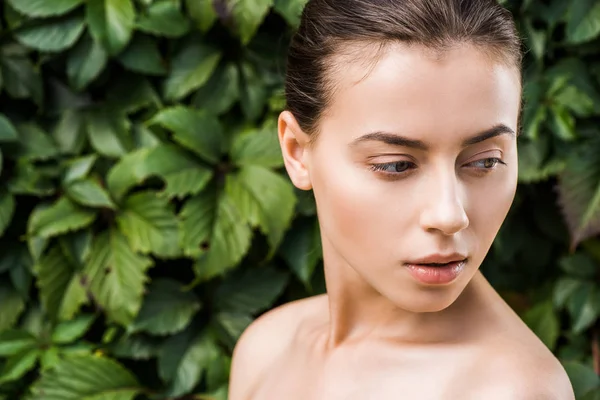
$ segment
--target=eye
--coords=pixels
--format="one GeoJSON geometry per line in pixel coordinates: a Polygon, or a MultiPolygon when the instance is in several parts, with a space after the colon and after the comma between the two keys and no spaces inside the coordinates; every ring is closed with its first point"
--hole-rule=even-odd
{"type": "Polygon", "coordinates": [[[495,168],[498,164],[507,165],[501,159],[494,157],[489,157],[491,158],[487,158],[479,160],[466,164],[467,166],[485,170],[491,170],[495,168]]]}
{"type": "Polygon", "coordinates": [[[409,161],[400,161],[396,162],[378,164],[374,164],[371,166],[372,170],[392,174],[398,174],[403,173],[411,169],[413,169],[417,166],[415,164],[409,161]]]}

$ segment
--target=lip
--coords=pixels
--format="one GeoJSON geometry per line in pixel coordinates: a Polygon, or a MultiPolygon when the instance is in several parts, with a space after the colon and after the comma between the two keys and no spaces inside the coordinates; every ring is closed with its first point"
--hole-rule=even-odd
{"type": "Polygon", "coordinates": [[[405,265],[435,264],[443,264],[459,262],[464,261],[468,256],[460,253],[453,253],[451,254],[433,254],[417,259],[411,260],[406,262],[405,265]]]}

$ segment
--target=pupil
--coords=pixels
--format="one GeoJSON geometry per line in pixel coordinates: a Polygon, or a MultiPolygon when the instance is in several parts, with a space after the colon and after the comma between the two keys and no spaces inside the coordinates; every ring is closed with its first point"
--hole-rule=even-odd
{"type": "Polygon", "coordinates": [[[492,168],[495,164],[495,160],[491,159],[486,159],[484,162],[484,167],[488,168],[492,168]]]}
{"type": "Polygon", "coordinates": [[[406,162],[399,162],[395,164],[395,171],[398,172],[404,172],[407,168],[408,167],[406,162]]]}

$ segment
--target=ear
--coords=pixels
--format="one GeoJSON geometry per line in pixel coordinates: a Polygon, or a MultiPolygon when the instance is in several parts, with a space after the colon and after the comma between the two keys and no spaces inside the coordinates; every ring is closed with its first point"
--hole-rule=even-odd
{"type": "Polygon", "coordinates": [[[312,187],[309,171],[306,164],[310,139],[309,135],[304,132],[300,127],[292,113],[288,111],[284,111],[279,115],[278,124],[278,135],[285,166],[292,183],[298,188],[302,190],[310,190],[312,187]]]}

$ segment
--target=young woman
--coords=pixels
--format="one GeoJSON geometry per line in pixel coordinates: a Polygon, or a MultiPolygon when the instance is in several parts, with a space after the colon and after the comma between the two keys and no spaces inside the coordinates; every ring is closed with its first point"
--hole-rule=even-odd
{"type": "Polygon", "coordinates": [[[478,270],[512,203],[517,183],[517,136],[521,93],[521,45],[511,15],[493,0],[309,0],[289,52],[286,89],[287,110],[280,115],[278,129],[285,166],[295,187],[314,191],[322,237],[327,294],[294,302],[262,315],[241,337],[234,353],[230,389],[230,400],[450,399],[455,400],[573,400],[572,387],[560,363],[498,295],[478,270]]]}

